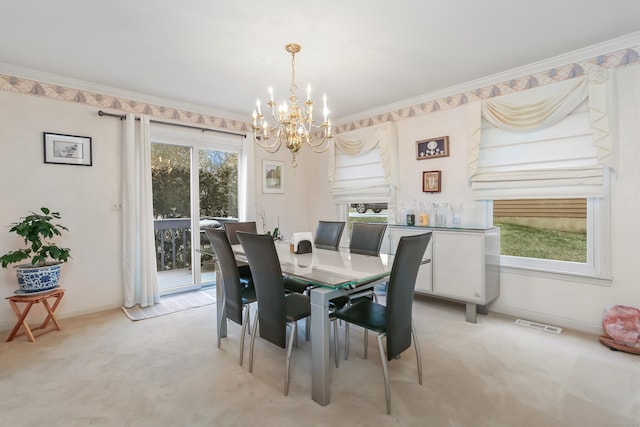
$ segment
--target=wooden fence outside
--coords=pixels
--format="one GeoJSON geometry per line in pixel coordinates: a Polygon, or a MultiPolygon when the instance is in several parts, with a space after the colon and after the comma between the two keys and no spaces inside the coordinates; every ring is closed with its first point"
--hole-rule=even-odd
{"type": "Polygon", "coordinates": [[[494,200],[494,217],[545,217],[568,218],[586,218],[587,210],[586,199],[520,199],[516,200],[494,200]]]}
{"type": "Polygon", "coordinates": [[[586,199],[519,199],[515,200],[494,200],[493,204],[494,222],[506,222],[532,226],[562,230],[575,231],[582,231],[586,230],[587,206],[586,199]]]}

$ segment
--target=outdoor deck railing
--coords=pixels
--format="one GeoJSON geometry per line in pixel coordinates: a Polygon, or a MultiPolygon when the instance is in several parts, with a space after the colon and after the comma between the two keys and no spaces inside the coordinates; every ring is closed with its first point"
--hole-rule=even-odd
{"type": "Polygon", "coordinates": [[[154,229],[156,244],[156,254],[158,271],[171,270],[179,268],[185,268],[191,265],[191,218],[170,218],[154,220],[154,229]]]}
{"type": "MultiPolygon", "coordinates": [[[[190,267],[192,262],[191,257],[191,218],[169,218],[167,219],[158,219],[154,220],[154,228],[157,265],[158,271],[172,270],[190,267]]],[[[213,218],[221,223],[228,222],[237,222],[237,218],[213,218]]],[[[206,244],[209,242],[202,242],[206,244]]]]}

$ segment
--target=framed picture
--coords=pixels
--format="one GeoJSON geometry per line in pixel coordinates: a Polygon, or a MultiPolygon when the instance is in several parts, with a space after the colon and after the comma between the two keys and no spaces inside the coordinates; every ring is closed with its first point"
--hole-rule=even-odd
{"type": "Polygon", "coordinates": [[[52,163],[87,166],[92,166],[92,141],[91,137],[87,137],[58,134],[44,132],[44,163],[52,163]]]}
{"type": "Polygon", "coordinates": [[[262,163],[262,187],[263,193],[284,193],[284,163],[279,161],[263,160],[262,163]]]}
{"type": "Polygon", "coordinates": [[[416,142],[416,160],[422,160],[431,158],[444,157],[449,156],[449,137],[447,136],[435,138],[422,140],[416,142]]]}
{"type": "Polygon", "coordinates": [[[422,184],[423,192],[427,192],[431,193],[440,192],[441,190],[441,171],[427,171],[423,172],[423,182],[422,184]]]}

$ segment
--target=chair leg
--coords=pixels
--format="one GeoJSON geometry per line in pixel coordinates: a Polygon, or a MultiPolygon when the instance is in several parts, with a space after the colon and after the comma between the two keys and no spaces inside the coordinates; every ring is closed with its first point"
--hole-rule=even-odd
{"type": "MultiPolygon", "coordinates": [[[[221,346],[221,333],[223,321],[221,319],[218,323],[217,328],[217,346],[219,350],[221,346]]],[[[222,319],[226,319],[226,303],[224,295],[223,294],[223,298],[222,305],[223,303],[222,315],[222,319]]]]}
{"type": "Polygon", "coordinates": [[[310,340],[310,317],[307,317],[305,321],[305,338],[308,343],[310,340]]]}
{"type": "Polygon", "coordinates": [[[390,389],[388,375],[387,358],[383,346],[382,338],[386,335],[384,334],[378,334],[377,337],[380,356],[384,379],[385,385],[385,391],[387,410],[387,415],[390,415],[390,389]]]}
{"type": "Polygon", "coordinates": [[[245,305],[247,306],[244,306],[245,312],[242,328],[240,346],[240,352],[239,359],[240,357],[239,363],[241,367],[243,364],[244,345],[245,337],[246,332],[249,327],[250,315],[250,309],[249,305],[245,305]]]}
{"type": "Polygon", "coordinates": [[[256,310],[256,314],[253,327],[252,330],[250,347],[249,366],[249,372],[252,372],[253,362],[254,347],[255,339],[257,334],[258,320],[258,314],[256,310]]]}
{"type": "Polygon", "coordinates": [[[339,366],[339,343],[338,330],[338,326],[337,319],[333,318],[331,321],[332,325],[333,323],[334,335],[334,349],[335,363],[337,369],[339,366]]]}
{"type": "Polygon", "coordinates": [[[290,368],[290,364],[293,347],[293,342],[297,333],[297,322],[292,322],[292,327],[291,334],[289,338],[289,342],[287,346],[287,350],[285,378],[285,386],[284,395],[287,396],[289,390],[290,368]]]}
{"type": "Polygon", "coordinates": [[[368,357],[368,329],[365,328],[364,331],[364,359],[367,359],[368,357]]]}
{"type": "Polygon", "coordinates": [[[414,321],[412,320],[412,335],[416,354],[418,373],[419,380],[419,384],[422,385],[422,377],[423,379],[422,370],[421,357],[418,339],[417,340],[417,335],[414,321]]]}
{"type": "Polygon", "coordinates": [[[349,350],[349,334],[350,326],[349,322],[346,322],[345,320],[345,360],[348,360],[349,350]]]}

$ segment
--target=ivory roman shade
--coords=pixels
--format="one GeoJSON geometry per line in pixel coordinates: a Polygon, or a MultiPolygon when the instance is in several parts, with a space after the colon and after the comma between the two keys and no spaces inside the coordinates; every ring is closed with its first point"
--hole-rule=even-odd
{"type": "Polygon", "coordinates": [[[613,163],[613,153],[610,117],[611,76],[607,73],[601,73],[595,76],[586,76],[476,103],[470,109],[469,120],[473,129],[469,154],[469,173],[474,199],[547,198],[572,197],[602,197],[604,190],[604,167],[611,167],[613,163]]]}
{"type": "Polygon", "coordinates": [[[330,182],[332,196],[336,203],[369,202],[389,202],[391,189],[398,186],[398,164],[397,131],[395,122],[386,122],[379,125],[342,133],[335,136],[335,143],[331,145],[329,155],[329,166],[328,177],[330,182]]]}

